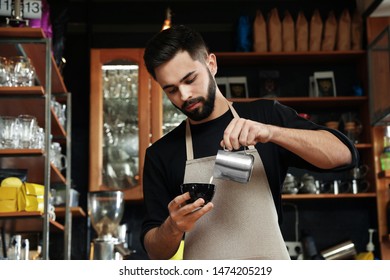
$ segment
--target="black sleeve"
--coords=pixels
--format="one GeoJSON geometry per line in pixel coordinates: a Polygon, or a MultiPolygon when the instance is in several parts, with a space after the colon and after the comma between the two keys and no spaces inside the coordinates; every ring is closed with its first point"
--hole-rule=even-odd
{"type": "Polygon", "coordinates": [[[141,243],[144,247],[144,237],[147,232],[153,228],[158,227],[164,222],[169,215],[168,206],[169,202],[175,197],[180,194],[180,185],[183,181],[184,176],[186,156],[185,139],[185,121],[172,131],[158,140],[146,149],[145,160],[143,170],[143,177],[144,211],[144,215],[140,237],[141,243]]]}
{"type": "Polygon", "coordinates": [[[171,200],[169,192],[166,188],[165,179],[162,171],[163,165],[159,163],[159,158],[154,154],[152,149],[148,148],[146,151],[144,168],[143,171],[143,187],[145,211],[145,216],[143,221],[141,235],[140,237],[142,246],[144,246],[144,236],[152,228],[160,226],[165,220],[169,216],[169,212],[167,206],[171,200]]]}

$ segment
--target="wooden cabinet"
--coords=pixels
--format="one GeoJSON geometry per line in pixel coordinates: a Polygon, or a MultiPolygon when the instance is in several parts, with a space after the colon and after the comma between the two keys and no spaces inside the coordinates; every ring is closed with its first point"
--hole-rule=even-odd
{"type": "Polygon", "coordinates": [[[367,28],[369,44],[368,48],[370,73],[369,73],[371,117],[374,148],[375,181],[377,189],[378,232],[379,240],[383,259],[390,259],[390,230],[386,221],[389,219],[386,208],[390,202],[390,171],[381,171],[380,156],[383,151],[384,146],[385,126],[389,125],[390,100],[389,97],[390,55],[390,17],[386,18],[369,18],[367,22],[367,28]]]}
{"type": "Polygon", "coordinates": [[[64,216],[65,225],[49,218],[48,211],[50,186],[54,183],[65,184],[68,192],[70,187],[70,155],[71,151],[70,140],[70,96],[57,67],[51,53],[51,41],[46,37],[41,29],[33,28],[4,28],[0,29],[0,48],[2,56],[9,57],[18,55],[30,58],[36,72],[36,85],[25,87],[0,87],[0,116],[16,116],[23,114],[35,116],[40,127],[44,128],[46,148],[40,149],[0,149],[0,168],[4,169],[9,168],[27,169],[27,181],[45,185],[44,204],[44,212],[14,212],[0,213],[0,227],[10,234],[38,232],[42,232],[42,258],[49,259],[50,231],[59,231],[64,233],[64,259],[70,258],[71,223],[71,213],[68,203],[63,210],[57,212],[59,216],[64,216]],[[59,141],[66,150],[68,158],[68,165],[64,173],[51,163],[50,158],[51,150],[47,149],[52,141],[59,141]],[[62,124],[51,105],[52,97],[54,97],[60,102],[67,105],[67,118],[68,122],[66,126],[62,124]]]}
{"type": "Polygon", "coordinates": [[[390,259],[390,235],[388,226],[387,221],[389,219],[388,214],[386,210],[390,202],[390,171],[381,171],[381,169],[379,157],[383,150],[384,127],[380,126],[376,126],[372,128],[375,141],[374,149],[375,163],[376,176],[377,198],[378,225],[378,235],[382,254],[382,258],[388,260],[390,259]]]}
{"type": "Polygon", "coordinates": [[[145,150],[149,145],[157,140],[172,127],[184,119],[183,115],[166,100],[160,86],[151,78],[144,65],[143,58],[144,48],[132,48],[130,49],[92,49],[91,53],[90,138],[90,183],[89,190],[94,191],[112,189],[120,189],[124,191],[125,200],[143,200],[142,179],[142,173],[144,162],[145,150]],[[127,141],[122,146],[121,140],[127,141]]]}
{"type": "MultiPolygon", "coordinates": [[[[91,56],[90,133],[90,173],[89,179],[90,183],[89,190],[94,191],[112,189],[120,189],[124,191],[126,200],[143,200],[142,183],[142,173],[145,151],[152,141],[151,132],[152,120],[151,105],[154,109],[153,117],[161,119],[162,111],[157,102],[151,102],[152,90],[157,92],[158,88],[150,78],[143,62],[143,49],[91,49],[91,56]]],[[[154,130],[161,131],[161,127],[154,126],[154,130]]],[[[159,96],[153,97],[158,100],[159,96]]]]}

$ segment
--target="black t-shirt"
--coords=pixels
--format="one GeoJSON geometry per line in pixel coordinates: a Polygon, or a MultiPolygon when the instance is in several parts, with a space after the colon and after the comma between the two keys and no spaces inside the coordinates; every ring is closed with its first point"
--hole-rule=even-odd
{"type": "MultiPolygon", "coordinates": [[[[185,134],[185,120],[179,126],[149,147],[146,152],[143,177],[144,201],[146,211],[141,233],[141,241],[148,230],[161,225],[169,215],[167,205],[173,198],[180,194],[180,185],[184,179],[186,157],[185,134]]],[[[331,170],[333,171],[351,168],[358,162],[358,154],[353,144],[341,133],[316,124],[297,115],[296,111],[273,100],[257,100],[252,102],[246,102],[234,103],[233,106],[240,117],[268,124],[284,127],[316,130],[321,129],[330,131],[345,143],[351,151],[353,158],[352,164],[331,170]]],[[[281,215],[281,191],[288,167],[296,167],[319,172],[323,171],[314,166],[287,150],[273,143],[259,143],[255,146],[258,151],[263,162],[280,221],[281,215]]],[[[193,142],[194,158],[199,158],[216,155],[219,149],[224,130],[233,118],[230,110],[223,115],[209,122],[190,126],[193,142]]]]}

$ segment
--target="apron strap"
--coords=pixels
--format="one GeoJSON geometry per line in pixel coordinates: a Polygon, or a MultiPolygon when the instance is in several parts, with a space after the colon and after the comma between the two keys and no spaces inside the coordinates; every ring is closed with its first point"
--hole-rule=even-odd
{"type": "MultiPolygon", "coordinates": [[[[235,118],[239,118],[239,116],[235,109],[234,109],[232,105],[228,100],[227,102],[229,107],[234,117],[235,118]]],[[[255,149],[254,145],[249,145],[248,148],[251,149],[255,149]]]]}
{"type": "Polygon", "coordinates": [[[186,124],[186,148],[187,160],[193,160],[194,158],[193,147],[192,143],[192,139],[189,120],[187,117],[186,124]]]}
{"type": "MultiPolygon", "coordinates": [[[[193,148],[192,141],[191,131],[190,126],[189,120],[187,117],[186,124],[186,148],[187,160],[193,160],[194,158],[193,148]]],[[[231,103],[227,100],[226,100],[230,110],[232,113],[234,118],[239,118],[239,116],[235,109],[233,107],[231,103]]],[[[249,145],[248,148],[251,149],[255,149],[254,145],[249,145]]]]}

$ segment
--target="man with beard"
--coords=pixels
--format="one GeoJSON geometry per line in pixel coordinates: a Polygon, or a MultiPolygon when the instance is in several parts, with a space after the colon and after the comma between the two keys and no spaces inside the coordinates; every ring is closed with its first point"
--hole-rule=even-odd
{"type": "Polygon", "coordinates": [[[350,169],[357,164],[358,155],[354,145],[341,133],[318,125],[298,116],[294,110],[272,100],[261,100],[233,104],[224,97],[216,85],[217,61],[215,55],[209,52],[200,34],[188,27],[180,25],[160,32],[149,41],[145,50],[144,59],[148,71],[159,84],[173,105],[180,109],[188,118],[172,131],[154,143],[146,151],[143,180],[144,200],[146,210],[141,236],[144,247],[151,259],[169,259],[175,254],[184,238],[184,259],[289,259],[279,226],[281,211],[281,189],[289,166],[316,171],[337,171],[350,169]],[[186,203],[190,198],[189,192],[181,194],[180,186],[183,182],[208,183],[212,175],[216,155],[219,149],[238,150],[250,146],[255,159],[251,181],[245,184],[224,180],[214,180],[216,191],[212,202],[205,204],[201,197],[192,203],[186,203]]]}

